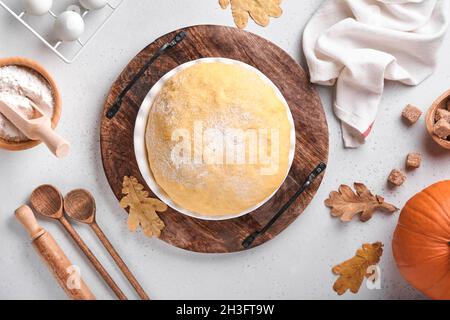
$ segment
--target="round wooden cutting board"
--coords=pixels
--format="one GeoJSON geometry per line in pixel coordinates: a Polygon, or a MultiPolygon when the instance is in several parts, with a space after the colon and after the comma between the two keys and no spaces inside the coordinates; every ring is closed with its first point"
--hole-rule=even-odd
{"type": "MultiPolygon", "coordinates": [[[[159,57],[128,93],[124,99],[120,110],[112,120],[106,118],[106,112],[129,81],[160,47],[173,39],[180,30],[175,31],[156,40],[139,53],[128,65],[113,85],[107,99],[102,117],[101,132],[101,150],[104,169],[108,180],[114,193],[118,199],[122,198],[122,184],[124,176],[135,176],[153,198],[154,197],[141,175],[135,158],[133,140],[135,120],[141,103],[154,84],[166,73],[183,63],[201,58],[212,57],[221,57],[239,60],[255,67],[268,76],[284,95],[291,109],[296,128],[296,152],[293,166],[284,184],[271,200],[257,210],[243,217],[225,221],[205,221],[188,217],[169,208],[166,212],[159,214],[166,225],[160,239],[174,246],[192,251],[206,253],[222,253],[243,251],[242,241],[250,234],[264,226],[301,186],[311,171],[321,162],[327,163],[329,145],[327,124],[320,98],[315,90],[310,84],[307,76],[298,64],[284,51],[272,43],[254,34],[230,27],[207,25],[201,25],[181,29],[187,32],[187,37],[182,42],[159,57]]],[[[272,239],[293,222],[304,210],[311,201],[319,187],[323,176],[320,176],[306,192],[302,195],[265,235],[255,241],[254,246],[260,245],[272,239]]]]}

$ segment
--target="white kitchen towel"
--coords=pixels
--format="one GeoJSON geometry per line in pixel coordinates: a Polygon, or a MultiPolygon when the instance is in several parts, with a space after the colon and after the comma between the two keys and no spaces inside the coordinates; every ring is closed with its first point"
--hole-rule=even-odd
{"type": "Polygon", "coordinates": [[[334,106],[335,113],[341,122],[345,147],[357,147],[364,143],[372,128],[383,91],[385,79],[402,82],[407,85],[417,85],[427,78],[435,69],[437,54],[448,26],[450,11],[450,0],[326,0],[306,26],[303,37],[303,47],[309,68],[312,82],[323,85],[336,85],[336,96],[334,106]]]}

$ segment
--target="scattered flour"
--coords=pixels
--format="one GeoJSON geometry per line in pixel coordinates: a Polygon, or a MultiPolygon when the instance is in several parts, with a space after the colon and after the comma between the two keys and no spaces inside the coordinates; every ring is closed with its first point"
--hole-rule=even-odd
{"type": "MultiPolygon", "coordinates": [[[[32,100],[50,119],[53,115],[55,104],[52,90],[47,80],[35,71],[26,67],[16,66],[0,67],[0,100],[12,107],[18,109],[29,118],[33,117],[34,110],[30,103],[32,100]]],[[[28,140],[26,136],[22,133],[8,120],[0,113],[0,137],[9,141],[19,142],[28,140]]]]}

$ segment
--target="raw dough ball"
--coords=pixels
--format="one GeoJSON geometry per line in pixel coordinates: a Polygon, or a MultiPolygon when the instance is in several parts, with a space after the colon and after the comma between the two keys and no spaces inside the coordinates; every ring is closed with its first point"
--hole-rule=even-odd
{"type": "Polygon", "coordinates": [[[84,21],[81,16],[77,13],[73,11],[65,11],[59,16],[57,18],[54,26],[56,35],[59,40],[66,41],[74,41],[80,38],[84,31],[85,25],[84,21]]]}
{"type": "Polygon", "coordinates": [[[149,164],[156,182],[172,201],[182,208],[204,216],[211,216],[237,215],[254,207],[270,197],[284,181],[290,165],[289,156],[291,144],[290,138],[291,126],[286,108],[271,86],[256,73],[241,66],[216,62],[214,63],[198,63],[178,73],[167,82],[155,100],[150,112],[146,134],[146,142],[149,164]],[[242,147],[245,160],[241,162],[232,153],[230,159],[224,133],[237,129],[249,134],[244,141],[231,139],[233,146],[242,147]],[[202,122],[203,140],[199,158],[195,157],[195,146],[199,143],[194,141],[195,129],[202,122]],[[266,162],[258,158],[264,154],[275,155],[266,162]],[[190,134],[190,139],[185,140],[186,136],[177,137],[176,133],[190,134]],[[259,145],[262,140],[263,146],[267,146],[266,152],[262,152],[259,145]],[[278,145],[276,136],[271,132],[278,132],[278,145]],[[253,132],[258,140],[251,139],[253,132]],[[216,130],[205,134],[210,129],[216,130]],[[179,148],[182,144],[187,148],[179,148]],[[190,153],[187,146],[191,146],[190,153]]]}
{"type": "Polygon", "coordinates": [[[51,9],[53,2],[52,0],[25,0],[25,11],[29,14],[39,16],[41,16],[45,14],[51,9]]]}
{"type": "Polygon", "coordinates": [[[86,9],[91,10],[95,10],[103,8],[107,4],[107,0],[80,0],[80,4],[86,9]]]}

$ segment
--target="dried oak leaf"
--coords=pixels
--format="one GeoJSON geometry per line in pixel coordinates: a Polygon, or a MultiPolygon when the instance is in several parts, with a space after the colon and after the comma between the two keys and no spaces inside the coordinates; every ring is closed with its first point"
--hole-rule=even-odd
{"type": "Polygon", "coordinates": [[[391,204],[385,202],[383,197],[377,195],[373,195],[363,183],[354,183],[354,187],[356,194],[348,185],[341,185],[338,192],[335,191],[331,192],[329,198],[324,201],[325,205],[331,209],[331,214],[336,217],[340,217],[343,222],[350,222],[354,216],[361,213],[360,218],[361,221],[365,222],[371,219],[376,210],[380,210],[385,212],[392,213],[398,210],[398,208],[391,204]]]}
{"type": "Polygon", "coordinates": [[[270,21],[270,17],[274,17],[276,18],[282,16],[281,1],[283,0],[219,0],[219,3],[222,8],[225,9],[231,4],[232,13],[235,23],[238,28],[242,29],[246,27],[248,23],[249,16],[258,24],[264,27],[268,25],[270,21]]]}
{"type": "Polygon", "coordinates": [[[154,237],[152,236],[160,237],[161,231],[165,228],[165,224],[159,217],[156,212],[163,212],[167,210],[167,207],[164,203],[157,199],[150,198],[148,193],[135,177],[131,177],[125,176],[123,182],[123,187],[122,192],[124,196],[120,202],[121,207],[125,209],[129,207],[128,227],[130,231],[136,231],[137,227],[140,225],[147,237],[154,237]]]}
{"type": "Polygon", "coordinates": [[[354,257],[332,268],[333,273],[340,276],[333,285],[334,292],[335,290],[338,295],[342,295],[348,290],[355,294],[358,292],[365,277],[369,277],[373,275],[373,273],[368,273],[369,267],[377,265],[379,262],[383,252],[383,245],[380,241],[372,244],[363,244],[362,248],[358,249],[354,257]]]}

